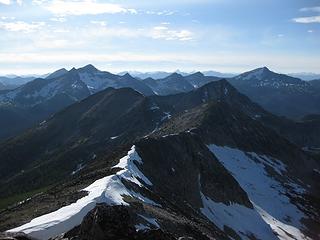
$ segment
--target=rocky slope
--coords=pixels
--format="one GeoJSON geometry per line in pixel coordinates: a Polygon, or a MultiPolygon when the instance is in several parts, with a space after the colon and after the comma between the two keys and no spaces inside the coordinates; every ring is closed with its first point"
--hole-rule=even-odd
{"type": "Polygon", "coordinates": [[[22,231],[38,239],[46,239],[50,237],[72,239],[94,239],[112,235],[116,239],[126,239],[127,234],[132,234],[134,238],[163,237],[180,239],[318,239],[320,231],[319,214],[320,165],[318,161],[262,123],[261,119],[273,116],[241,94],[225,80],[210,83],[194,91],[168,96],[156,96],[146,97],[131,89],[107,89],[67,108],[32,130],[0,145],[1,183],[0,193],[3,199],[24,191],[38,190],[38,194],[0,212],[0,228],[12,232],[22,231]],[[123,216],[123,225],[115,226],[119,216],[123,216]]]}

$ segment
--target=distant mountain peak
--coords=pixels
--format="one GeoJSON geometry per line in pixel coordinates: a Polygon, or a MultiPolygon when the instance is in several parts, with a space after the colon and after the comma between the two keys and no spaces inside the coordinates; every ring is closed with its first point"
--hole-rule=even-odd
{"type": "Polygon", "coordinates": [[[91,64],[89,64],[81,68],[79,68],[79,70],[87,72],[95,72],[100,71],[98,69],[91,64]]]}
{"type": "Polygon", "coordinates": [[[68,72],[74,72],[78,70],[74,67],[68,72]]]}
{"type": "Polygon", "coordinates": [[[275,73],[271,71],[268,67],[264,66],[265,67],[262,67],[255,69],[251,71],[249,71],[249,73],[264,74],[271,73],[275,73]]]}
{"type": "Polygon", "coordinates": [[[175,72],[171,74],[166,78],[177,78],[184,77],[182,75],[176,72],[175,72]]]}
{"type": "Polygon", "coordinates": [[[198,71],[198,72],[193,73],[188,76],[197,77],[204,77],[204,74],[202,72],[198,71]]]}
{"type": "Polygon", "coordinates": [[[123,77],[129,78],[133,78],[128,72],[124,74],[123,77]]]}

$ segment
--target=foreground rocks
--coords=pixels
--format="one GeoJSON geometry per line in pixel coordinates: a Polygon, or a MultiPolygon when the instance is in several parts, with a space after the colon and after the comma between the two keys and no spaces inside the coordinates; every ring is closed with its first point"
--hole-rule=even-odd
{"type": "Polygon", "coordinates": [[[36,240],[32,238],[23,233],[0,233],[0,240],[36,240]]]}
{"type": "Polygon", "coordinates": [[[133,216],[129,213],[129,209],[124,206],[109,206],[105,204],[99,204],[86,215],[81,224],[73,229],[66,233],[61,236],[54,238],[54,240],[66,240],[70,239],[75,240],[104,240],[108,239],[113,240],[156,240],[172,240],[176,239],[171,234],[165,233],[161,230],[157,229],[141,231],[136,231],[133,221],[133,216]]]}

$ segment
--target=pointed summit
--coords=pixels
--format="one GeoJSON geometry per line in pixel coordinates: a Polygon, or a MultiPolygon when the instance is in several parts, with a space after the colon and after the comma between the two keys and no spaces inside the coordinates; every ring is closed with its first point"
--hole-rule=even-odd
{"type": "Polygon", "coordinates": [[[127,72],[121,77],[130,78],[134,78],[127,72]]]}
{"type": "Polygon", "coordinates": [[[190,77],[204,77],[204,74],[199,71],[194,73],[193,73],[187,76],[190,77]]]}
{"type": "Polygon", "coordinates": [[[81,68],[79,68],[80,71],[89,72],[95,72],[100,71],[91,64],[89,64],[81,68]]]}
{"type": "Polygon", "coordinates": [[[182,75],[176,72],[175,72],[171,74],[167,77],[165,78],[179,78],[184,77],[182,75]]]}

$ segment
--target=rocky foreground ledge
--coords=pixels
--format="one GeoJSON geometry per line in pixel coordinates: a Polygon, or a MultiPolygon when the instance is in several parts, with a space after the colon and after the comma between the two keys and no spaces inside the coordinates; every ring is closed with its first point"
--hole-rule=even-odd
{"type": "MultiPolygon", "coordinates": [[[[105,204],[97,204],[97,206],[86,215],[83,220],[82,223],[66,233],[51,239],[52,240],[102,240],[127,240],[176,240],[176,238],[170,234],[164,232],[160,229],[152,229],[136,231],[129,207],[123,206],[109,206],[105,204]]],[[[23,233],[0,233],[0,240],[37,240],[30,237],[23,233]]],[[[193,237],[183,236],[178,238],[179,240],[190,239],[193,237]]]]}

